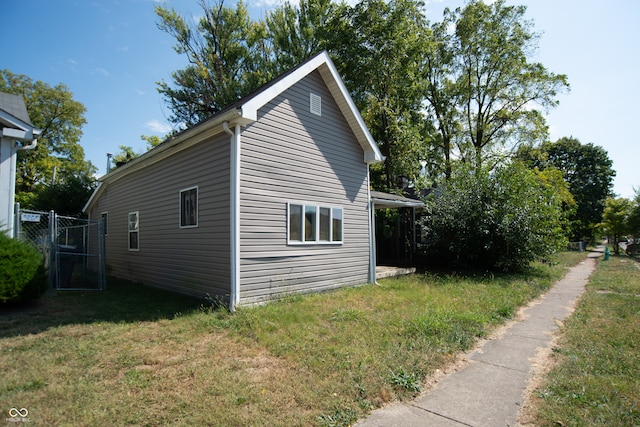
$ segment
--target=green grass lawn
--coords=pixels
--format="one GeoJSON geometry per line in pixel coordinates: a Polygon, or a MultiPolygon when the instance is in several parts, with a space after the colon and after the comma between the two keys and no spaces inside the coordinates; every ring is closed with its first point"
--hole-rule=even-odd
{"type": "Polygon", "coordinates": [[[535,409],[532,424],[539,426],[640,426],[640,262],[625,256],[613,256],[607,261],[600,261],[597,270],[592,277],[585,293],[572,317],[566,321],[562,337],[554,351],[555,367],[547,374],[544,384],[535,391],[533,404],[535,409]]]}
{"type": "Polygon", "coordinates": [[[0,411],[6,415],[10,408],[27,408],[33,425],[109,426],[114,425],[223,425],[227,426],[266,425],[347,425],[386,402],[411,398],[419,392],[424,379],[515,314],[517,308],[543,292],[584,255],[563,253],[557,266],[536,265],[523,275],[416,275],[379,281],[381,286],[371,285],[308,296],[295,296],[263,306],[239,309],[235,314],[202,305],[201,301],[132,284],[110,281],[107,292],[69,292],[43,298],[33,306],[0,311],[0,411]]]}

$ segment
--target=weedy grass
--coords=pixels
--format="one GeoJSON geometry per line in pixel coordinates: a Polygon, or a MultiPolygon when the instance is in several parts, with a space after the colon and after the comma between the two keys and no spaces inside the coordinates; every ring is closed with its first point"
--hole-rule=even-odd
{"type": "Polygon", "coordinates": [[[555,365],[546,376],[543,384],[534,393],[534,409],[531,422],[538,426],[640,426],[640,264],[634,259],[624,256],[614,256],[606,261],[600,261],[574,314],[564,324],[562,337],[553,353],[555,365]]]}
{"type": "Polygon", "coordinates": [[[105,425],[218,425],[235,426],[268,425],[348,425],[386,402],[412,398],[420,391],[423,380],[435,370],[441,368],[515,313],[518,307],[541,294],[571,266],[583,258],[583,254],[563,254],[559,265],[536,265],[523,274],[417,275],[381,280],[380,286],[370,285],[313,295],[288,297],[263,306],[242,308],[231,314],[224,309],[203,305],[201,301],[147,287],[111,280],[106,292],[67,292],[41,299],[36,305],[0,311],[0,411],[5,413],[11,408],[28,408],[30,419],[38,425],[100,426],[105,425]]]}

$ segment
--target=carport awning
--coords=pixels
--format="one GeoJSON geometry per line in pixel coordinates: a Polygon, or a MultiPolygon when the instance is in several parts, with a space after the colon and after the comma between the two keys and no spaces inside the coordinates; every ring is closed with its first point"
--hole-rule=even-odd
{"type": "Polygon", "coordinates": [[[424,203],[422,201],[384,192],[371,191],[370,196],[375,208],[377,209],[392,208],[411,207],[415,208],[424,207],[424,203]]]}

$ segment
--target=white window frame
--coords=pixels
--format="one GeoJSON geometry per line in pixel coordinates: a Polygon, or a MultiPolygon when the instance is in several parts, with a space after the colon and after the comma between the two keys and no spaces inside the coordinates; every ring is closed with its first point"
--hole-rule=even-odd
{"type": "Polygon", "coordinates": [[[303,202],[287,202],[287,245],[342,245],[344,242],[344,209],[339,206],[333,206],[303,202]],[[302,214],[299,223],[301,240],[291,240],[291,206],[300,206],[302,214]],[[320,240],[320,227],[321,219],[320,215],[321,209],[329,209],[329,221],[328,240],[320,240]],[[308,211],[315,211],[315,219],[314,240],[306,240],[306,228],[305,213],[308,211]],[[341,213],[340,218],[340,240],[334,240],[334,220],[338,211],[341,213]]]}
{"type": "Polygon", "coordinates": [[[140,228],[139,223],[140,225],[140,220],[139,211],[133,211],[128,213],[127,219],[128,237],[128,247],[129,251],[140,251],[140,234],[139,232],[140,228]],[[137,247],[132,249],[131,244],[131,234],[136,232],[136,239],[137,247]],[[132,223],[131,218],[132,215],[135,215],[136,220],[135,223],[136,224],[132,223]]]}
{"type": "Polygon", "coordinates": [[[199,223],[199,191],[198,186],[191,187],[180,190],[179,195],[179,228],[183,229],[188,228],[197,228],[199,223]],[[183,199],[183,193],[189,192],[195,190],[196,197],[195,204],[195,224],[183,225],[183,214],[184,212],[182,203],[183,199]]]}

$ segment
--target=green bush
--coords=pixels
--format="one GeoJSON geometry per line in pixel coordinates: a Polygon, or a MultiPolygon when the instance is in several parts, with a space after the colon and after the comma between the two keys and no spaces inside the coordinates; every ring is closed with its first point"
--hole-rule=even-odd
{"type": "Polygon", "coordinates": [[[562,216],[561,201],[555,190],[535,173],[519,164],[515,163],[499,167],[492,171],[480,171],[462,168],[450,181],[426,200],[427,212],[422,222],[424,239],[421,246],[426,264],[451,268],[478,269],[517,270],[527,266],[533,261],[547,258],[565,243],[562,230],[562,216]]]}
{"type": "Polygon", "coordinates": [[[43,264],[41,254],[33,247],[27,243],[15,240],[8,237],[5,233],[0,231],[0,304],[11,302],[23,302],[35,299],[41,296],[47,289],[46,271],[43,264]]]}

